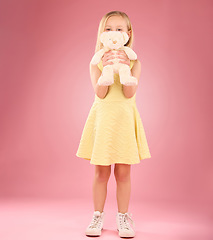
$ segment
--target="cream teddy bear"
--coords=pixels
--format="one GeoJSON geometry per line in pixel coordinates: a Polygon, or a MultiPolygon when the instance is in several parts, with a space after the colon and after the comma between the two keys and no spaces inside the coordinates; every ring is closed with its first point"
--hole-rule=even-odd
{"type": "MultiPolygon", "coordinates": [[[[117,50],[124,50],[130,60],[136,60],[137,56],[135,52],[130,48],[125,46],[124,45],[128,42],[129,38],[128,34],[126,32],[114,31],[110,31],[106,32],[103,32],[100,36],[100,40],[103,44],[104,46],[102,49],[95,53],[91,61],[91,64],[94,65],[98,64],[101,60],[105,52],[106,52],[112,49],[114,53],[117,50]]],[[[120,83],[124,85],[137,85],[138,83],[137,78],[131,76],[130,68],[127,64],[119,63],[120,59],[115,57],[115,58],[111,60],[114,64],[104,66],[103,69],[102,74],[98,80],[98,84],[108,86],[114,83],[114,73],[118,73],[120,78],[120,83]]]]}

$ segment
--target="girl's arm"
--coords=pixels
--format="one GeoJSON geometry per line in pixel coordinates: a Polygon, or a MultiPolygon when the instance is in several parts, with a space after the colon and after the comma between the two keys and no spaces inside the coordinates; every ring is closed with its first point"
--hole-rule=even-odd
{"type": "MultiPolygon", "coordinates": [[[[130,98],[133,97],[136,92],[138,85],[138,84],[134,86],[130,86],[122,85],[123,87],[123,91],[124,95],[126,98],[130,98]]],[[[134,64],[131,70],[132,76],[136,77],[138,81],[139,84],[139,82],[141,71],[141,64],[139,60],[137,60],[139,59],[135,60],[134,64]]]]}
{"type": "Polygon", "coordinates": [[[97,84],[98,80],[101,75],[102,72],[100,70],[97,65],[92,65],[90,62],[90,74],[92,85],[94,89],[95,94],[98,96],[98,97],[103,99],[106,95],[108,91],[109,86],[101,86],[97,84]]]}

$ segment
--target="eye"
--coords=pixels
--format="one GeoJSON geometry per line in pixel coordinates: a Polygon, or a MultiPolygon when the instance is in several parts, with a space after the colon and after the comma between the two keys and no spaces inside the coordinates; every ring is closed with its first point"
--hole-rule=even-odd
{"type": "Polygon", "coordinates": [[[122,29],[117,29],[120,30],[122,31],[122,29]]]}
{"type": "Polygon", "coordinates": [[[111,29],[107,28],[106,31],[107,29],[107,31],[111,29]]]}

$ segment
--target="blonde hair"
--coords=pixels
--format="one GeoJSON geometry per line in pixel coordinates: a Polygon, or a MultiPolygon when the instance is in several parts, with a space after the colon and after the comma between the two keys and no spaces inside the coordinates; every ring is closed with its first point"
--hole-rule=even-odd
{"type": "Polygon", "coordinates": [[[101,43],[100,38],[101,33],[105,32],[104,31],[107,20],[112,16],[119,16],[123,17],[126,20],[128,32],[129,31],[131,30],[131,34],[129,39],[125,46],[132,48],[133,42],[133,32],[132,25],[129,18],[126,13],[119,11],[112,11],[110,12],[109,12],[103,16],[99,24],[99,26],[98,30],[96,46],[95,51],[96,52],[103,48],[103,43],[101,43]]]}

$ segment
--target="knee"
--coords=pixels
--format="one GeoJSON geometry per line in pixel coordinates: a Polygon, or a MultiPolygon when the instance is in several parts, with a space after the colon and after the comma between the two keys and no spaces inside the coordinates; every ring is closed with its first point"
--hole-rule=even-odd
{"type": "Polygon", "coordinates": [[[112,171],[108,169],[106,170],[102,170],[104,169],[96,171],[95,177],[96,175],[96,180],[100,182],[108,182],[111,172],[112,171]]]}
{"type": "Polygon", "coordinates": [[[122,182],[126,182],[130,180],[130,175],[129,171],[119,171],[115,170],[114,173],[116,181],[122,182]]]}

